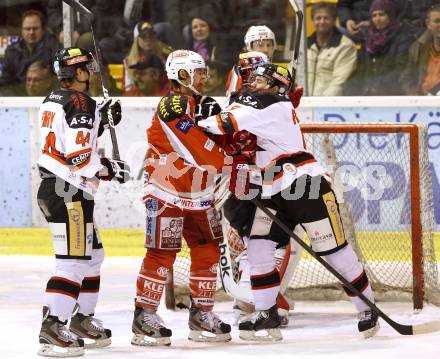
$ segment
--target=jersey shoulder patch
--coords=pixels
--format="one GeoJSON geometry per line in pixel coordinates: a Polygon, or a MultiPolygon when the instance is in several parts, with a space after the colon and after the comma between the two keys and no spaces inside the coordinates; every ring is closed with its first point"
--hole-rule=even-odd
{"type": "Polygon", "coordinates": [[[188,104],[188,100],[186,96],[169,94],[161,99],[157,108],[157,112],[159,119],[165,122],[169,122],[175,119],[180,117],[186,113],[188,104]]]}
{"type": "Polygon", "coordinates": [[[72,128],[83,128],[92,129],[95,118],[96,102],[91,97],[86,94],[82,92],[74,91],[69,91],[69,101],[63,104],[63,108],[65,112],[67,125],[72,128]]]}

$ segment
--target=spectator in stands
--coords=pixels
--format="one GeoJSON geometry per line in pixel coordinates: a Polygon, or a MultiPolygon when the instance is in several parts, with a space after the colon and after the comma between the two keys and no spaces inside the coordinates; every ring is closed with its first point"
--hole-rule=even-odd
{"type": "Polygon", "coordinates": [[[224,66],[214,61],[213,63],[212,61],[207,63],[209,70],[209,76],[206,82],[204,92],[205,93],[210,96],[224,96],[225,92],[225,84],[226,80],[224,72],[224,66]]]}
{"type": "Polygon", "coordinates": [[[36,61],[29,66],[27,70],[26,77],[26,85],[25,83],[26,94],[29,96],[47,96],[54,87],[54,78],[53,74],[49,65],[41,61],[36,61]]]}
{"type": "Polygon", "coordinates": [[[133,39],[133,29],[138,22],[147,22],[153,25],[158,39],[165,43],[176,38],[176,32],[171,27],[171,25],[165,22],[165,1],[161,0],[96,0],[96,4],[93,9],[96,16],[96,35],[103,54],[105,62],[109,64],[121,64],[129,52],[133,39]]]}
{"type": "Polygon", "coordinates": [[[193,17],[190,22],[190,31],[189,38],[185,46],[186,49],[196,52],[201,55],[205,62],[211,61],[215,60],[216,47],[213,43],[210,31],[210,25],[208,17],[193,17]]]}
{"type": "MultiPolygon", "coordinates": [[[[128,88],[133,84],[134,78],[134,69],[130,66],[137,64],[140,60],[145,61],[153,55],[159,58],[163,64],[164,64],[168,55],[173,50],[169,46],[157,39],[155,30],[149,22],[139,22],[136,26],[134,32],[134,40],[128,56],[124,60],[125,77],[124,80],[124,88],[128,88]]],[[[165,74],[161,80],[165,86],[168,81],[165,74]]]]}
{"type": "MultiPolygon", "coordinates": [[[[62,6],[63,2],[58,0],[48,0],[46,5],[47,21],[47,26],[50,31],[56,36],[61,44],[63,44],[63,15],[62,6]]],[[[77,44],[77,40],[83,35],[90,34],[91,25],[91,21],[90,17],[75,12],[73,17],[74,21],[73,44],[79,47],[82,47],[77,44]]],[[[94,4],[95,0],[82,0],[81,3],[88,8],[91,8],[94,4]]],[[[86,49],[90,49],[89,45],[86,49]]]]}
{"type": "MultiPolygon", "coordinates": [[[[103,95],[100,73],[96,72],[90,72],[90,82],[89,87],[88,94],[93,97],[102,97],[103,95]]],[[[109,67],[104,65],[105,72],[101,75],[106,76],[106,83],[108,92],[110,96],[121,96],[122,92],[117,86],[116,80],[110,75],[109,67]]]]}
{"type": "MultiPolygon", "coordinates": [[[[369,10],[372,4],[373,0],[339,0],[337,5],[338,9],[338,14],[342,28],[348,36],[357,42],[364,42],[365,40],[366,33],[370,25],[370,12],[369,10]]],[[[400,20],[406,14],[409,7],[407,7],[408,0],[392,0],[396,9],[396,15],[400,20]]],[[[420,3],[425,0],[413,0],[420,3]]]]}
{"type": "Polygon", "coordinates": [[[437,95],[440,89],[440,5],[436,5],[427,12],[426,23],[427,31],[414,42],[411,46],[409,52],[408,64],[402,76],[401,82],[406,95],[423,95],[432,94],[437,95]]]}
{"type": "Polygon", "coordinates": [[[165,74],[163,62],[156,56],[152,55],[147,58],[143,57],[135,64],[129,66],[133,71],[133,84],[124,91],[123,96],[164,96],[169,92],[169,87],[163,84],[161,80],[165,74]]]}
{"type": "Polygon", "coordinates": [[[308,60],[308,87],[309,95],[314,96],[337,96],[342,95],[343,87],[350,76],[356,68],[357,56],[357,51],[354,42],[340,32],[336,26],[336,18],[337,14],[335,5],[327,2],[314,3],[311,10],[312,20],[316,30],[308,39],[307,62],[308,60]]]}
{"type": "Polygon", "coordinates": [[[176,36],[181,43],[189,40],[189,29],[188,25],[193,17],[201,18],[205,18],[206,14],[210,14],[212,17],[216,17],[216,10],[215,6],[216,0],[166,0],[166,6],[167,10],[165,14],[167,20],[176,30],[176,36]]]}
{"type": "Polygon", "coordinates": [[[426,16],[429,9],[437,4],[440,4],[440,0],[406,0],[400,12],[400,18],[402,22],[404,22],[413,28],[413,30],[419,37],[426,30],[425,24],[426,16]]]}
{"type": "Polygon", "coordinates": [[[365,46],[361,49],[358,67],[352,80],[351,85],[347,94],[356,95],[382,96],[387,95],[402,95],[403,91],[399,81],[401,74],[405,67],[408,57],[408,51],[411,44],[415,39],[415,36],[407,26],[398,22],[396,15],[396,11],[394,3],[390,0],[374,0],[370,8],[371,20],[371,24],[368,28],[365,46]]]}
{"type": "Polygon", "coordinates": [[[39,60],[50,64],[56,51],[61,47],[57,39],[52,35],[46,32],[44,15],[40,12],[35,10],[28,10],[22,14],[21,29],[21,36],[18,42],[8,46],[5,51],[5,55],[3,61],[2,73],[0,79],[0,84],[3,88],[0,91],[3,91],[5,86],[10,88],[18,87],[26,82],[26,72],[29,65],[39,60]]]}
{"type": "Polygon", "coordinates": [[[337,4],[338,14],[340,20],[340,24],[346,29],[347,35],[353,39],[360,40],[362,36],[362,30],[366,29],[370,25],[369,21],[370,17],[369,11],[372,1],[373,0],[339,0],[337,4]]]}

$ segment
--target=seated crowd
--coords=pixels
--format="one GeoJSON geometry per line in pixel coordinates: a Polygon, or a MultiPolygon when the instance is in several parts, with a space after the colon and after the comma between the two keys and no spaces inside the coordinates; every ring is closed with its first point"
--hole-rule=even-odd
{"type": "MultiPolygon", "coordinates": [[[[161,96],[169,90],[165,70],[165,61],[169,53],[178,48],[185,48],[199,53],[209,65],[211,75],[205,90],[209,95],[220,96],[225,95],[226,83],[230,86],[231,72],[241,52],[250,50],[245,42],[249,27],[267,25],[274,36],[267,41],[269,47],[251,49],[263,52],[275,62],[279,59],[286,32],[287,0],[275,1],[228,0],[219,2],[211,0],[121,1],[88,0],[83,2],[97,15],[94,25],[96,40],[99,45],[111,96],[161,96]]],[[[314,30],[307,40],[307,89],[310,96],[366,95],[371,96],[396,95],[437,95],[440,91],[440,0],[331,0],[322,2],[308,1],[314,30]]],[[[29,9],[22,14],[20,36],[5,49],[4,56],[0,60],[0,96],[45,96],[56,84],[50,64],[56,51],[63,47],[62,14],[62,2],[54,0],[43,1],[45,11],[29,9]]],[[[74,45],[94,51],[90,19],[75,13],[73,39],[74,45]]],[[[90,84],[90,93],[94,96],[101,96],[100,78],[95,75],[90,84]]]]}

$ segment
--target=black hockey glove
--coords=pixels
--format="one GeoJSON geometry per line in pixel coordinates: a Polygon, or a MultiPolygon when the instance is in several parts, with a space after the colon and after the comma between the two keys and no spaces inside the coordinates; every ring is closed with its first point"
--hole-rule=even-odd
{"type": "Polygon", "coordinates": [[[101,136],[105,129],[108,129],[110,125],[109,122],[110,119],[113,119],[113,124],[114,126],[118,125],[122,118],[122,114],[120,101],[118,100],[112,103],[112,99],[109,99],[98,105],[99,110],[101,115],[101,120],[99,129],[98,136],[101,136]]]}
{"type": "Polygon", "coordinates": [[[121,184],[125,183],[130,180],[130,168],[127,162],[120,160],[110,159],[103,157],[101,159],[101,164],[105,167],[100,170],[98,175],[101,179],[105,181],[116,180],[121,184]]]}
{"type": "Polygon", "coordinates": [[[210,116],[216,115],[222,111],[220,110],[222,110],[220,106],[213,98],[208,96],[203,96],[205,97],[202,97],[199,104],[197,104],[195,111],[195,118],[196,122],[205,119],[210,116]]]}

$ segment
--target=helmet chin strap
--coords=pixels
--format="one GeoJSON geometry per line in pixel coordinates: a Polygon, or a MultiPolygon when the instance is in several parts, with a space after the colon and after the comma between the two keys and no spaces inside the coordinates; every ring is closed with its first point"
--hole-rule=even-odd
{"type": "Polygon", "coordinates": [[[191,83],[188,85],[184,84],[180,79],[177,79],[177,82],[184,87],[185,87],[191,90],[194,94],[198,95],[202,95],[200,91],[195,88],[193,84],[194,78],[192,77],[188,74],[188,77],[189,75],[191,79],[191,83]]]}
{"type": "Polygon", "coordinates": [[[82,81],[77,78],[77,76],[75,72],[75,77],[74,77],[77,82],[81,83],[85,83],[86,85],[86,92],[90,91],[89,90],[90,80],[90,73],[87,69],[88,75],[89,73],[89,78],[87,80],[83,81],[82,81]]]}

